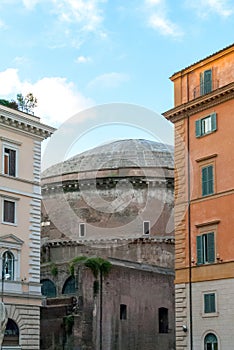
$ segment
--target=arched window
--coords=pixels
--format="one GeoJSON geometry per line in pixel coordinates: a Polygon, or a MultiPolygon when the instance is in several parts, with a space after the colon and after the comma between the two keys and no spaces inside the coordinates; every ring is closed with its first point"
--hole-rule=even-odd
{"type": "Polygon", "coordinates": [[[74,294],[76,291],[76,287],[75,278],[71,276],[65,281],[62,291],[62,294],[74,294]]]}
{"type": "Polygon", "coordinates": [[[218,344],[217,337],[212,333],[208,333],[205,338],[204,341],[204,350],[218,350],[218,344]]]}
{"type": "Polygon", "coordinates": [[[159,322],[159,333],[168,333],[168,309],[163,307],[159,308],[158,312],[159,322]]]}
{"type": "Polygon", "coordinates": [[[9,318],[7,323],[5,333],[4,335],[3,346],[15,346],[19,345],[19,329],[17,325],[13,320],[9,318]]]}
{"type": "Polygon", "coordinates": [[[4,252],[2,260],[2,274],[4,279],[7,280],[14,280],[14,255],[9,251],[5,251],[7,252],[4,252]]]}
{"type": "Polygon", "coordinates": [[[41,281],[42,285],[41,290],[43,296],[50,297],[56,297],[56,287],[54,283],[50,280],[49,279],[45,279],[41,281]]]}

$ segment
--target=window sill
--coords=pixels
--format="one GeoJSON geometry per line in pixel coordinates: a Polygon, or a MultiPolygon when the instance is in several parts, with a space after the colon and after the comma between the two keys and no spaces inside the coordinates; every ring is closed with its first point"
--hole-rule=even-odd
{"type": "Polygon", "coordinates": [[[15,226],[16,228],[17,224],[18,223],[13,223],[7,222],[2,221],[2,224],[6,225],[15,226]]]}
{"type": "Polygon", "coordinates": [[[203,313],[202,316],[204,318],[218,317],[219,316],[219,312],[215,312],[213,313],[203,313]]]}

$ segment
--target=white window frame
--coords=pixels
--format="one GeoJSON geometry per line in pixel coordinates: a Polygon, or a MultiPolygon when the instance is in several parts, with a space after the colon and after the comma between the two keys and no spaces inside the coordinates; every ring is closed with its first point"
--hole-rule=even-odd
{"type": "Polygon", "coordinates": [[[150,236],[151,227],[150,226],[150,221],[143,221],[143,235],[146,236],[150,236]],[[148,226],[148,231],[150,232],[146,233],[145,234],[146,230],[145,227],[146,223],[148,226]]]}
{"type": "Polygon", "coordinates": [[[79,223],[79,237],[83,238],[84,237],[86,236],[86,224],[84,223],[79,223]],[[83,235],[82,232],[82,226],[83,228],[83,235]]]}
{"type": "Polygon", "coordinates": [[[18,177],[18,162],[19,152],[19,148],[11,143],[7,143],[6,142],[2,143],[2,173],[3,175],[13,177],[13,178],[18,177]],[[9,175],[10,174],[5,174],[5,150],[6,148],[10,149],[16,152],[15,155],[15,176],[9,175]]]}

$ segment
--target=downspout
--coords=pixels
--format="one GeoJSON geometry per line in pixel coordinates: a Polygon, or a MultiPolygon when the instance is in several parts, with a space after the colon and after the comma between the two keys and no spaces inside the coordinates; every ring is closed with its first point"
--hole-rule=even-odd
{"type": "Polygon", "coordinates": [[[193,350],[193,325],[192,296],[192,257],[191,250],[192,246],[191,237],[191,210],[190,206],[191,202],[191,191],[190,186],[191,188],[190,169],[190,124],[189,115],[187,115],[187,172],[188,196],[188,244],[189,274],[189,307],[190,311],[189,315],[190,333],[190,349],[193,350]]]}

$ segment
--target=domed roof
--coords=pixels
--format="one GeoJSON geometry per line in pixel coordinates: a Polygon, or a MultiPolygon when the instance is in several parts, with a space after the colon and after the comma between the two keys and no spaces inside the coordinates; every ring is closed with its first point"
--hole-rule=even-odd
{"type": "Polygon", "coordinates": [[[174,168],[174,163],[173,156],[174,148],[173,146],[153,141],[142,139],[125,139],[107,143],[77,155],[61,163],[53,165],[42,173],[42,178],[68,173],[81,172],[85,172],[97,170],[127,168],[132,168],[136,167],[138,168],[159,167],[174,168]]]}

